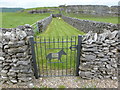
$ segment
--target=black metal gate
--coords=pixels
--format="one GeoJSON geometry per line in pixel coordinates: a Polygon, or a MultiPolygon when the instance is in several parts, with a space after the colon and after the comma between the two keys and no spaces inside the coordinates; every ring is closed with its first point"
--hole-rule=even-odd
{"type": "Polygon", "coordinates": [[[34,74],[36,78],[40,77],[57,76],[77,76],[79,75],[78,70],[79,72],[80,58],[81,45],[82,37],[80,36],[76,37],[76,36],[67,37],[69,36],[65,37],[54,37],[50,38],[44,37],[31,37],[30,39],[32,52],[33,64],[34,70],[34,74]]]}

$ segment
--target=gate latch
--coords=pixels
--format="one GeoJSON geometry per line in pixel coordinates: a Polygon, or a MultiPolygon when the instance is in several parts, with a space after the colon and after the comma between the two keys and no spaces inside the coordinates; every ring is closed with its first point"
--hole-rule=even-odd
{"type": "Polygon", "coordinates": [[[75,51],[77,49],[78,45],[71,45],[70,47],[71,51],[75,51]]]}

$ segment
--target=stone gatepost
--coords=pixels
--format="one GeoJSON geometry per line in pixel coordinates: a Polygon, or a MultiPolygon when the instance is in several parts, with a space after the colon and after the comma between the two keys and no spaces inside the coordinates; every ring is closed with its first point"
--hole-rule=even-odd
{"type": "Polygon", "coordinates": [[[33,77],[32,62],[31,63],[32,59],[31,51],[30,47],[31,48],[29,41],[29,37],[33,36],[33,32],[31,26],[30,27],[27,23],[25,26],[20,26],[16,28],[8,29],[0,29],[0,81],[3,85],[3,83],[12,84],[18,84],[27,85],[25,84],[30,85],[28,84],[32,83],[33,77]]]}

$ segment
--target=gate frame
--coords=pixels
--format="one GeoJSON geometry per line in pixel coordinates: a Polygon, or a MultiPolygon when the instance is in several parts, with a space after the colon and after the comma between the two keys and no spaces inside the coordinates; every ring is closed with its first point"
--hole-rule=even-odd
{"type": "MultiPolygon", "coordinates": [[[[29,38],[29,40],[30,42],[32,55],[33,67],[35,78],[38,79],[39,78],[37,65],[36,61],[36,57],[34,44],[37,42],[34,41],[34,37],[33,36],[29,38]]],[[[82,36],[80,35],[78,35],[78,45],[76,45],[77,52],[76,65],[76,76],[79,76],[79,72],[80,60],[81,54],[81,50],[82,44],[81,46],[82,42],[82,36]]]]}
{"type": "Polygon", "coordinates": [[[78,35],[78,39],[77,52],[77,56],[76,69],[76,76],[79,76],[79,70],[80,62],[81,52],[81,48],[82,44],[81,46],[82,42],[82,36],[80,35],[78,35]]]}
{"type": "Polygon", "coordinates": [[[38,79],[39,78],[38,73],[37,65],[36,61],[36,57],[34,44],[35,42],[34,41],[34,37],[33,36],[29,38],[31,46],[32,59],[33,63],[34,74],[36,79],[38,79]]]}

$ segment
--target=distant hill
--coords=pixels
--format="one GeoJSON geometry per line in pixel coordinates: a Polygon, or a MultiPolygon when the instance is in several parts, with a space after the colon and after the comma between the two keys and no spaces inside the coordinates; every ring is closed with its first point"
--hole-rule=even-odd
{"type": "Polygon", "coordinates": [[[0,8],[0,12],[14,12],[19,11],[25,8],[0,8]]]}

